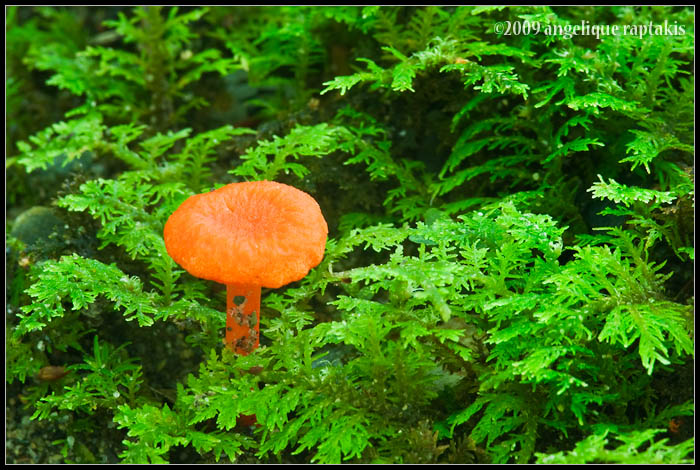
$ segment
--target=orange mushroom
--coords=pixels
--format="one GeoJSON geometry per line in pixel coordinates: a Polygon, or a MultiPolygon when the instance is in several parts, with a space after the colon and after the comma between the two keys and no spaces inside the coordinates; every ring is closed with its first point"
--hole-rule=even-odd
{"type": "Polygon", "coordinates": [[[231,184],[207,193],[191,196],[169,217],[164,229],[164,238],[167,252],[177,263],[194,276],[227,285],[226,334],[225,342],[228,348],[239,354],[246,355],[259,346],[260,287],[276,288],[301,279],[322,260],[328,231],[326,222],[316,201],[308,194],[291,186],[271,181],[256,181],[231,184]]]}

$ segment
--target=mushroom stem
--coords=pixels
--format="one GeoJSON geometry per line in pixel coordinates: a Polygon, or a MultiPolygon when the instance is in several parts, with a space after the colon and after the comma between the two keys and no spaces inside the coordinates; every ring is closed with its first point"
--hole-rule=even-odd
{"type": "Polygon", "coordinates": [[[247,355],[259,346],[259,321],[261,286],[227,284],[226,334],[225,341],[228,348],[238,354],[247,355]]]}

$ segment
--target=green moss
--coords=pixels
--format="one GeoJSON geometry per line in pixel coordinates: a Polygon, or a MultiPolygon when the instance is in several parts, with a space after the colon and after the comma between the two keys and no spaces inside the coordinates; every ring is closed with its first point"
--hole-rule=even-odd
{"type": "Polygon", "coordinates": [[[39,206],[35,206],[21,213],[15,220],[10,235],[24,243],[29,251],[38,251],[42,253],[47,253],[55,250],[63,245],[61,238],[66,231],[65,226],[65,221],[58,217],[51,208],[39,206]]]}
{"type": "MultiPolygon", "coordinates": [[[[692,462],[692,433],[678,424],[694,414],[693,391],[694,49],[693,9],[681,7],[368,7],[92,8],[107,20],[75,32],[85,10],[17,7],[8,10],[8,50],[26,50],[27,58],[10,57],[8,96],[14,123],[8,163],[18,184],[7,187],[14,214],[36,204],[65,208],[69,223],[91,220],[91,227],[68,227],[100,250],[74,250],[66,237],[40,262],[13,253],[11,271],[23,274],[12,284],[8,317],[7,380],[21,383],[33,419],[66,422],[67,434],[56,441],[66,461],[94,461],[104,449],[68,443],[109,423],[112,451],[121,462],[375,463],[692,462]],[[225,293],[221,286],[191,277],[169,258],[162,237],[165,220],[188,197],[234,181],[276,179],[303,189],[317,198],[330,226],[325,258],[305,279],[279,290],[263,292],[260,320],[261,347],[248,356],[235,356],[223,346],[225,293]],[[557,34],[582,23],[624,26],[658,24],[663,34],[557,34]],[[62,98],[60,116],[35,122],[19,102],[42,102],[37,92],[62,98]],[[72,169],[60,191],[31,193],[43,171],[60,163],[72,169]],[[40,366],[63,364],[72,372],[52,386],[32,382],[40,366]],[[239,415],[255,415],[257,426],[242,426],[239,415]],[[493,33],[496,26],[510,27],[509,33],[493,33]],[[538,28],[523,35],[516,28],[538,28]]],[[[12,234],[31,245],[42,239],[18,217],[12,234]]],[[[45,219],[46,232],[59,232],[59,219],[45,219]]]]}

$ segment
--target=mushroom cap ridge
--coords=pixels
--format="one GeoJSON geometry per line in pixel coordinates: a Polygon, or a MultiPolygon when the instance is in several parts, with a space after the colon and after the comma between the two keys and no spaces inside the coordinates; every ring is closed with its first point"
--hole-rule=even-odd
{"type": "Polygon", "coordinates": [[[191,275],[225,284],[254,285],[276,288],[301,279],[322,260],[328,231],[326,222],[316,201],[308,194],[291,186],[271,181],[255,181],[230,184],[210,192],[192,196],[183,202],[164,225],[164,240],[168,254],[191,275]]]}

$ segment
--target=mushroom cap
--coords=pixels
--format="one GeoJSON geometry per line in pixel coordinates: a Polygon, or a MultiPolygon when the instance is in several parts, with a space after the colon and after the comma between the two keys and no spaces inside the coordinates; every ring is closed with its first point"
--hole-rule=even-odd
{"type": "Polygon", "coordinates": [[[164,227],[164,238],[167,251],[172,258],[192,275],[224,284],[255,285],[272,288],[277,288],[306,276],[311,268],[319,264],[323,257],[328,229],[318,203],[308,194],[291,186],[271,181],[255,181],[230,184],[211,192],[190,196],[169,218],[164,227]]]}

